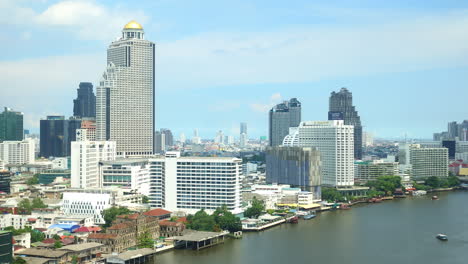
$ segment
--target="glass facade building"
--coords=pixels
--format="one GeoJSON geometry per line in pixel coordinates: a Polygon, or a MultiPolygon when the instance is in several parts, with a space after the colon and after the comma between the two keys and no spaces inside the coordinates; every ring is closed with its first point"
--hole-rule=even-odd
{"type": "Polygon", "coordinates": [[[0,142],[5,141],[19,141],[23,140],[23,113],[13,111],[9,108],[5,107],[3,112],[0,115],[0,142]]]}
{"type": "Polygon", "coordinates": [[[93,91],[93,87],[92,83],[86,82],[80,82],[79,87],[77,91],[77,99],[72,100],[74,101],[73,115],[77,117],[94,118],[96,117],[96,97],[93,91]]]}
{"type": "Polygon", "coordinates": [[[47,119],[43,120],[40,120],[40,156],[48,158],[49,157],[65,157],[70,156],[71,152],[70,150],[71,142],[76,140],[76,130],[81,128],[81,119],[72,118],[68,119],[65,119],[64,116],[47,116],[47,119]]]}
{"type": "Polygon", "coordinates": [[[301,103],[295,98],[293,98],[288,101],[279,104],[272,108],[269,113],[269,146],[278,146],[282,144],[284,137],[288,135],[290,127],[296,127],[300,125],[301,119],[301,103]]]}

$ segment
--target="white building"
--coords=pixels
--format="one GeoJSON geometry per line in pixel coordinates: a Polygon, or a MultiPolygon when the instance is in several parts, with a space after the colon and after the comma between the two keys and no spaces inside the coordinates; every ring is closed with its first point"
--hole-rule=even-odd
{"type": "Polygon", "coordinates": [[[11,226],[15,228],[16,229],[22,229],[26,227],[29,224],[28,219],[29,216],[25,215],[5,214],[0,214],[0,228],[10,227],[11,226]]]}
{"type": "Polygon", "coordinates": [[[242,148],[247,146],[248,141],[248,137],[246,133],[242,133],[241,135],[240,133],[240,142],[239,146],[242,148]]]}
{"type": "Polygon", "coordinates": [[[344,120],[334,120],[332,121],[309,121],[301,122],[297,129],[290,129],[290,134],[284,138],[283,145],[289,146],[314,147],[321,152],[322,170],[322,184],[335,187],[354,186],[354,127],[350,125],[344,125],[344,120]]]}
{"type": "Polygon", "coordinates": [[[111,207],[112,203],[112,197],[110,193],[100,193],[78,192],[65,192],[63,195],[63,200],[62,204],[61,209],[65,215],[86,216],[85,217],[93,216],[94,224],[103,224],[105,223],[104,219],[102,215],[102,211],[111,207]]]}
{"type": "Polygon", "coordinates": [[[154,102],[155,48],[154,43],[144,39],[144,32],[142,26],[135,21],[131,21],[123,27],[121,38],[111,43],[107,51],[107,60],[108,66],[97,89],[96,121],[97,125],[96,138],[102,141],[115,141],[117,145],[117,152],[119,156],[144,156],[154,154],[154,116],[155,106],[154,102]]]}
{"type": "Polygon", "coordinates": [[[448,166],[449,162],[448,155],[448,148],[424,148],[417,144],[410,145],[410,155],[411,173],[411,177],[416,179],[421,178],[426,178],[434,176],[439,177],[448,177],[448,166]]]}
{"type": "Polygon", "coordinates": [[[297,201],[298,205],[309,205],[314,203],[314,196],[312,192],[302,191],[297,194],[297,201]]]}
{"type": "Polygon", "coordinates": [[[106,161],[115,160],[116,156],[116,143],[108,141],[75,141],[71,143],[71,188],[97,188],[103,186],[99,175],[99,162],[106,161]]]}
{"type": "Polygon", "coordinates": [[[365,183],[371,180],[375,180],[381,176],[394,176],[399,175],[399,162],[386,162],[383,160],[374,160],[372,161],[356,161],[354,165],[355,167],[355,182],[365,183]]]}
{"type": "Polygon", "coordinates": [[[212,211],[225,204],[229,210],[233,212],[240,212],[240,190],[241,160],[237,158],[217,157],[180,157],[180,153],[176,152],[167,152],[165,157],[153,158],[149,159],[150,165],[150,203],[152,207],[161,207],[171,211],[185,211],[191,213],[195,212],[201,209],[212,211]]]}
{"type": "Polygon", "coordinates": [[[28,138],[22,141],[3,141],[0,145],[0,159],[6,164],[18,165],[25,164],[33,164],[35,161],[35,143],[33,139],[28,138]]]}
{"type": "Polygon", "coordinates": [[[30,248],[31,246],[31,233],[26,232],[26,233],[21,234],[19,235],[13,236],[13,240],[14,239],[16,243],[14,244],[17,246],[22,246],[26,248],[30,248]]]}
{"type": "Polygon", "coordinates": [[[62,157],[57,157],[52,160],[52,169],[59,169],[64,170],[69,169],[68,166],[68,158],[62,157]]]}
{"type": "Polygon", "coordinates": [[[102,162],[100,169],[100,177],[102,180],[102,187],[118,186],[125,189],[134,190],[144,195],[148,196],[150,193],[150,167],[147,159],[121,159],[119,160],[102,162]]]}
{"type": "Polygon", "coordinates": [[[363,147],[365,147],[372,146],[374,143],[374,137],[372,133],[368,132],[363,132],[363,141],[362,139],[363,147]]]}

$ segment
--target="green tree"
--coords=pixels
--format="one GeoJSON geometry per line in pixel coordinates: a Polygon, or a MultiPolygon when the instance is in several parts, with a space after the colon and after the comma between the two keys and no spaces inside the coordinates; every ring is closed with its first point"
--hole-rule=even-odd
{"type": "Polygon", "coordinates": [[[440,186],[440,182],[441,184],[439,177],[433,176],[430,177],[425,180],[425,185],[430,186],[432,188],[439,188],[440,186]]]}
{"type": "Polygon", "coordinates": [[[343,195],[338,191],[334,188],[328,188],[324,187],[323,189],[322,187],[322,200],[324,200],[330,202],[338,202],[343,201],[345,200],[343,195]]]}
{"type": "Polygon", "coordinates": [[[72,259],[71,263],[74,264],[78,264],[78,256],[76,255],[72,255],[72,259]]]}
{"type": "Polygon", "coordinates": [[[58,241],[62,239],[61,238],[58,234],[54,234],[56,235],[53,235],[52,239],[53,237],[53,239],[58,241]]]}
{"type": "Polygon", "coordinates": [[[372,189],[380,192],[384,192],[385,194],[390,195],[398,188],[402,188],[403,190],[403,187],[401,183],[401,177],[397,176],[380,176],[375,180],[369,181],[366,185],[372,189]]]}
{"type": "Polygon", "coordinates": [[[103,217],[105,221],[104,227],[109,227],[111,226],[113,221],[115,220],[118,215],[122,215],[129,214],[132,212],[127,208],[123,207],[111,207],[111,208],[103,210],[102,213],[103,217]]]}
{"type": "Polygon", "coordinates": [[[200,231],[213,231],[216,223],[213,216],[208,215],[204,210],[205,209],[201,209],[193,215],[189,215],[187,218],[188,221],[187,228],[200,231]]]}
{"type": "Polygon", "coordinates": [[[43,202],[41,198],[38,197],[33,199],[31,205],[31,209],[38,208],[47,208],[47,205],[43,202]]]}
{"type": "Polygon", "coordinates": [[[249,218],[258,218],[265,209],[265,206],[263,201],[259,200],[254,196],[251,202],[251,206],[244,212],[244,216],[248,217],[249,218]]]}
{"type": "Polygon", "coordinates": [[[24,259],[20,257],[16,257],[12,263],[15,264],[27,264],[26,260],[24,260],[24,259]]]}
{"type": "Polygon", "coordinates": [[[154,242],[149,232],[148,231],[144,231],[138,238],[138,247],[141,248],[151,248],[151,250],[154,246],[154,242]]]}
{"type": "Polygon", "coordinates": [[[148,204],[149,202],[149,197],[147,196],[143,196],[142,201],[143,204],[148,204]]]}
{"type": "Polygon", "coordinates": [[[447,178],[448,186],[451,187],[452,187],[460,185],[460,181],[458,177],[454,176],[450,176],[447,178]]]}
{"type": "Polygon", "coordinates": [[[30,200],[25,198],[26,199],[22,199],[18,204],[18,209],[21,215],[22,214],[30,214],[32,209],[32,206],[30,200]]]}
{"type": "Polygon", "coordinates": [[[32,243],[37,242],[43,241],[45,238],[45,234],[40,231],[35,229],[31,231],[31,241],[32,243]]]}
{"type": "Polygon", "coordinates": [[[57,240],[56,242],[55,240],[54,247],[54,248],[58,249],[56,248],[61,248],[62,247],[62,243],[61,242],[57,240]]]}
{"type": "Polygon", "coordinates": [[[229,230],[229,232],[234,232],[242,230],[242,224],[239,217],[237,217],[228,210],[226,205],[223,205],[223,206],[216,209],[213,214],[214,219],[216,224],[215,229],[218,227],[222,230],[229,230]]]}
{"type": "Polygon", "coordinates": [[[32,185],[39,184],[38,174],[35,174],[33,177],[29,178],[26,182],[26,184],[30,186],[32,185]]]}

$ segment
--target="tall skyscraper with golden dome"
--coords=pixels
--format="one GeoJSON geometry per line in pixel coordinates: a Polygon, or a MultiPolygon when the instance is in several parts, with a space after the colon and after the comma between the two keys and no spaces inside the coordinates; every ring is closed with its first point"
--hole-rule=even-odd
{"type": "Polygon", "coordinates": [[[97,140],[115,141],[117,145],[117,154],[124,156],[146,156],[154,153],[154,121],[155,105],[154,100],[155,82],[155,43],[145,40],[143,27],[134,20],[124,26],[121,37],[116,41],[112,42],[107,51],[107,68],[97,89],[96,118],[97,125],[96,134],[97,140]]]}

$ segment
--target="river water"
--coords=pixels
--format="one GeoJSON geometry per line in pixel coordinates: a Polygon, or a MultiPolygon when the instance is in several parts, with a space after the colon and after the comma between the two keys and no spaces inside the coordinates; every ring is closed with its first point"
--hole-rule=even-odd
{"type": "Polygon", "coordinates": [[[337,264],[357,263],[362,264],[442,263],[447,264],[468,263],[468,192],[438,193],[440,200],[432,201],[429,196],[417,197],[388,201],[378,204],[356,206],[349,210],[332,211],[319,213],[315,219],[301,221],[297,224],[285,224],[257,233],[244,233],[244,238],[236,240],[232,239],[223,244],[199,251],[189,250],[175,250],[158,255],[157,263],[164,264],[176,263],[203,264],[257,263],[280,264],[300,264],[304,263],[337,264]],[[439,241],[434,237],[439,233],[445,233],[449,238],[448,242],[439,241]]]}

